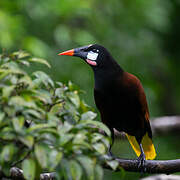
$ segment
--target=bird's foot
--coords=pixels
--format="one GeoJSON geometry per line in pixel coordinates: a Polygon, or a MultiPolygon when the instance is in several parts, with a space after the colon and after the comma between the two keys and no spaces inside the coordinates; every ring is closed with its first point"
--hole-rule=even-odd
{"type": "Polygon", "coordinates": [[[141,173],[145,173],[146,172],[145,161],[146,163],[146,158],[144,153],[141,153],[137,160],[138,162],[138,169],[142,170],[141,171],[141,173]]]}

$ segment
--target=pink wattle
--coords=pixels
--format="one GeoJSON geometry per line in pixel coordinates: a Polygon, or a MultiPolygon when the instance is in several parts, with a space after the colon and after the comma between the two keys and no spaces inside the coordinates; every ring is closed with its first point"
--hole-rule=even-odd
{"type": "Polygon", "coordinates": [[[91,65],[94,66],[96,66],[98,64],[94,61],[92,61],[88,59],[86,59],[86,62],[91,65]]]}

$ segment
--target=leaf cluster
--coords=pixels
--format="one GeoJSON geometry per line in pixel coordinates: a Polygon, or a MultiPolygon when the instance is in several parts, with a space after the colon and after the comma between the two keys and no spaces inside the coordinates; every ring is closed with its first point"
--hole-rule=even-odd
{"type": "MultiPolygon", "coordinates": [[[[80,90],[76,86],[70,82],[66,85],[60,82],[55,82],[45,73],[41,71],[37,71],[30,74],[22,68],[26,65],[29,69],[32,62],[44,64],[50,67],[49,63],[45,59],[33,58],[26,52],[20,51],[9,55],[1,54],[0,57],[0,170],[7,176],[9,176],[9,169],[13,166],[21,167],[24,172],[25,179],[32,180],[39,177],[40,173],[45,172],[56,172],[58,179],[70,179],[74,180],[87,179],[91,180],[96,179],[102,179],[103,175],[103,171],[101,165],[105,159],[105,155],[109,146],[109,137],[99,133],[98,129],[103,129],[108,136],[110,132],[106,126],[99,122],[93,119],[97,116],[84,101],[80,99],[79,94],[80,90]]],[[[107,160],[114,168],[115,164],[110,160],[107,160]]]]}

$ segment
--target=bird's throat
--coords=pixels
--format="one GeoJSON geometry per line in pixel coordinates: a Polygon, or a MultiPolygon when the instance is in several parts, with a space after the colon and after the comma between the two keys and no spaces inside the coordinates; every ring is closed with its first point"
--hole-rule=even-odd
{"type": "Polygon", "coordinates": [[[111,71],[106,71],[100,70],[98,71],[94,71],[95,87],[95,89],[99,90],[103,90],[103,92],[106,88],[107,89],[115,87],[113,86],[114,84],[121,75],[123,73],[119,72],[111,71]]]}
{"type": "Polygon", "coordinates": [[[96,61],[91,61],[93,60],[86,59],[86,62],[91,65],[93,66],[97,66],[97,65],[96,61]]]}

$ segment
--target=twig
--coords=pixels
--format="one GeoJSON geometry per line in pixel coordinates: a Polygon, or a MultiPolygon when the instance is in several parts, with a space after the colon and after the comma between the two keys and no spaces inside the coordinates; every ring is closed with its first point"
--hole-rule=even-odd
{"type": "MultiPolygon", "coordinates": [[[[23,171],[20,169],[16,167],[12,167],[10,170],[10,175],[12,179],[22,180],[26,180],[25,179],[23,175],[23,171]]],[[[40,180],[51,180],[55,179],[55,173],[54,172],[52,173],[46,173],[40,174],[40,180]]]]}
{"type": "Polygon", "coordinates": [[[26,155],[24,156],[25,157],[13,163],[11,167],[14,166],[15,166],[20,163],[22,162],[30,155],[31,151],[28,151],[26,155]]]}

